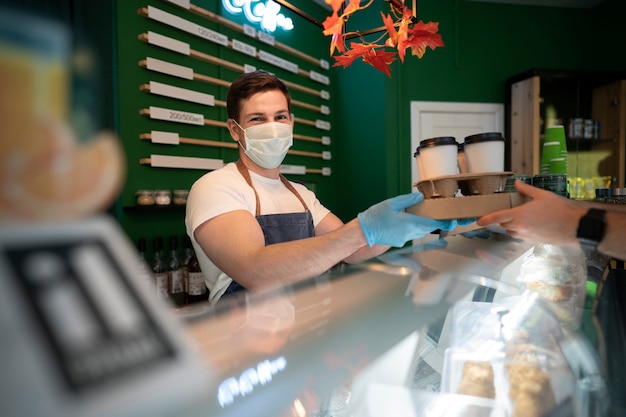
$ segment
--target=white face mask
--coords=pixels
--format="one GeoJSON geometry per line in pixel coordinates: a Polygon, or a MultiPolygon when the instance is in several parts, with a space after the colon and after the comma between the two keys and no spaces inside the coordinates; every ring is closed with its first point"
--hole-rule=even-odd
{"type": "MultiPolygon", "coordinates": [[[[288,124],[276,122],[271,122],[253,126],[243,129],[237,122],[233,120],[236,125],[243,130],[246,144],[245,153],[251,160],[261,167],[268,169],[273,169],[279,167],[293,143],[292,125],[288,124]]],[[[238,146],[242,146],[240,140],[238,146]]]]}

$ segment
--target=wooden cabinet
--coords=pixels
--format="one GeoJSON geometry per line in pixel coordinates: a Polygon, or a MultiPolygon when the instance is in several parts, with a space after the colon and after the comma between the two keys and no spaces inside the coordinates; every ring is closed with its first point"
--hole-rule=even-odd
{"type": "MultiPolygon", "coordinates": [[[[606,155],[606,157],[598,160],[591,168],[596,167],[598,175],[606,175],[617,176],[617,183],[613,187],[625,187],[626,159],[626,78],[594,89],[592,100],[592,118],[600,121],[602,136],[609,140],[600,140],[598,144],[593,147],[594,152],[606,155]]],[[[584,173],[583,169],[589,169],[580,163],[585,161],[585,154],[578,152],[580,172],[584,173]]]]}
{"type": "Polygon", "coordinates": [[[568,178],[612,177],[610,187],[625,187],[626,167],[626,72],[584,72],[535,69],[510,78],[507,82],[507,105],[505,130],[507,138],[507,168],[518,174],[534,175],[540,172],[541,145],[546,126],[563,124],[567,133],[569,121],[576,118],[599,120],[599,138],[589,139],[578,137],[568,137],[568,178]]]}

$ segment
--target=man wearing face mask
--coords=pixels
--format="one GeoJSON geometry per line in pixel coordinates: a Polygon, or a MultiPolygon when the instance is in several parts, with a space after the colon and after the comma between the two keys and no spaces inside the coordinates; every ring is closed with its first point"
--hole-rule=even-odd
{"type": "Polygon", "coordinates": [[[421,192],[401,195],[376,204],[345,224],[319,202],[315,194],[302,185],[288,181],[280,172],[280,165],[293,143],[293,121],[290,96],[285,83],[264,70],[244,74],[231,84],[227,97],[228,128],[232,138],[238,143],[240,157],[238,161],[206,174],[193,184],[188,197],[185,222],[210,292],[209,299],[213,305],[223,296],[247,289],[252,290],[290,283],[320,275],[339,262],[356,263],[381,254],[391,246],[400,247],[410,240],[417,239],[437,229],[450,230],[456,226],[456,221],[441,221],[420,217],[404,212],[405,208],[421,202],[423,198],[421,192]]]}

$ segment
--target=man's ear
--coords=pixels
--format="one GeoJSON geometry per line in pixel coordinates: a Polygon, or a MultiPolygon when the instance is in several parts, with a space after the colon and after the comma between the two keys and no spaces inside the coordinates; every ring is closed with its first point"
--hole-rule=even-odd
{"type": "Polygon", "coordinates": [[[240,134],[241,130],[234,121],[233,119],[229,118],[227,121],[227,125],[229,132],[231,136],[234,141],[239,141],[240,139],[240,134]]]}

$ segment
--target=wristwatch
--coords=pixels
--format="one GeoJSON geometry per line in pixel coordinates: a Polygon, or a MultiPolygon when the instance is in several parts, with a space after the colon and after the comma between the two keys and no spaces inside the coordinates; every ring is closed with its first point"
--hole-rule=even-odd
{"type": "Polygon", "coordinates": [[[591,208],[579,221],[577,232],[577,237],[580,243],[581,247],[585,249],[596,250],[599,243],[602,239],[604,235],[606,225],[605,220],[605,215],[606,211],[601,209],[591,208]]]}

